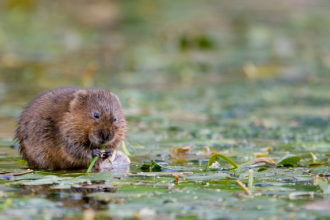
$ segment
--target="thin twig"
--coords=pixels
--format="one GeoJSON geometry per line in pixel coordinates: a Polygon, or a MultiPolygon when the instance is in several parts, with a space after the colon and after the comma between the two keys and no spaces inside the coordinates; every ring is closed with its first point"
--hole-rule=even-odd
{"type": "Polygon", "coordinates": [[[34,170],[29,170],[21,173],[11,174],[14,176],[18,176],[30,173],[34,172],[34,170]]]}
{"type": "Polygon", "coordinates": [[[236,183],[244,190],[247,195],[251,196],[253,194],[251,192],[241,181],[237,180],[236,183]]]}

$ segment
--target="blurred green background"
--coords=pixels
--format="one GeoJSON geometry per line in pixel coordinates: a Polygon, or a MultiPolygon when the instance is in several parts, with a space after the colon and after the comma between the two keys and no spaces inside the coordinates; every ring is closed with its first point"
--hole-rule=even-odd
{"type": "MultiPolygon", "coordinates": [[[[248,123],[264,123],[278,126],[283,119],[285,124],[291,122],[293,126],[301,125],[300,121],[292,120],[298,117],[311,114],[316,117],[316,123],[327,124],[326,120],[329,115],[327,85],[330,79],[328,74],[330,66],[329,15],[330,4],[326,1],[281,1],[271,2],[258,0],[248,1],[189,0],[173,1],[155,0],[131,1],[101,0],[89,1],[85,0],[59,1],[24,0],[2,0],[0,7],[0,137],[12,137],[17,118],[25,105],[40,93],[50,89],[65,86],[90,87],[102,87],[117,93],[121,98],[127,117],[149,115],[168,119],[166,126],[171,127],[181,124],[206,122],[207,129],[209,124],[220,124],[229,118],[234,119],[248,118],[248,123]],[[294,115],[289,116],[291,108],[294,115]]],[[[136,126],[134,119],[130,126],[132,135],[136,126]]]]}

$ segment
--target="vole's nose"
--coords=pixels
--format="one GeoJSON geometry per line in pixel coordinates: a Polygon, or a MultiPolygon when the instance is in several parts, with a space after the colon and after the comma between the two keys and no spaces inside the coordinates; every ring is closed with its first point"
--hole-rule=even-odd
{"type": "Polygon", "coordinates": [[[108,141],[109,139],[109,134],[108,133],[104,133],[102,134],[102,138],[104,141],[108,141]]]}

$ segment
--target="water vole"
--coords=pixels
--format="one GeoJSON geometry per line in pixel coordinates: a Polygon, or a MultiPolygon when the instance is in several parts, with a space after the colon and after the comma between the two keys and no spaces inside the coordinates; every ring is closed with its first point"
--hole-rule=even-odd
{"type": "Polygon", "coordinates": [[[45,169],[60,169],[87,168],[95,155],[100,155],[101,157],[96,166],[100,165],[104,159],[110,156],[112,152],[120,147],[121,143],[125,139],[127,123],[123,115],[119,98],[114,94],[106,90],[96,89],[60,88],[43,93],[29,104],[20,117],[16,134],[16,138],[19,142],[21,147],[20,150],[23,157],[28,163],[30,167],[45,169]],[[101,146],[105,146],[105,150],[101,152],[100,150],[101,146]]]}

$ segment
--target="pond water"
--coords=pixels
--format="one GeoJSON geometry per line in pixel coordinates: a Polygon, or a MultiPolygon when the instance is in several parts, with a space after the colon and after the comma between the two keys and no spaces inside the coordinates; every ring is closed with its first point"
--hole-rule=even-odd
{"type": "Polygon", "coordinates": [[[329,170],[330,131],[329,127],[330,105],[329,85],[330,79],[329,3],[325,1],[279,1],[271,3],[258,0],[248,1],[197,1],[185,0],[178,2],[156,0],[152,1],[73,1],[5,0],[0,2],[0,215],[0,219],[249,219],[328,219],[330,206],[328,180],[329,170]],[[17,144],[13,139],[18,117],[28,103],[42,92],[63,86],[100,87],[114,92],[120,97],[128,124],[128,134],[125,142],[132,162],[129,170],[115,170],[97,173],[85,174],[85,170],[68,170],[62,171],[40,170],[29,172],[27,164],[20,157],[17,144]],[[212,154],[222,154],[232,159],[241,168],[235,169],[226,160],[219,159],[220,167],[205,169],[212,154]],[[254,171],[253,186],[249,186],[250,196],[236,183],[237,179],[247,185],[249,179],[249,167],[254,171]],[[157,162],[162,168],[142,170],[142,165],[157,162]],[[280,165],[281,158],[288,155],[298,160],[280,165]],[[181,151],[173,147],[184,147],[181,151]]]}

